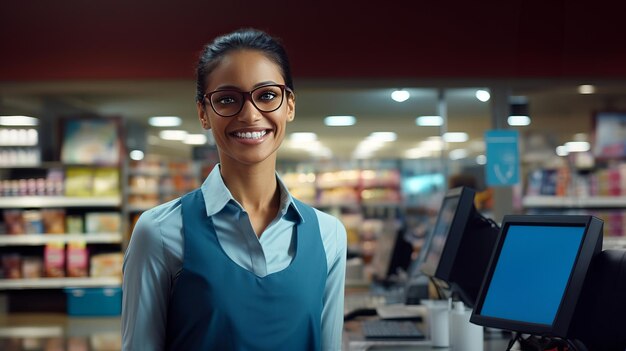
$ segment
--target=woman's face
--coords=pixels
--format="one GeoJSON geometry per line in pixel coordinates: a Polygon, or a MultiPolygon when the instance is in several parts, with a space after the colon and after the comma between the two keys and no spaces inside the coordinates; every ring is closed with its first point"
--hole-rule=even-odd
{"type": "MultiPolygon", "coordinates": [[[[281,106],[273,112],[261,112],[254,106],[250,100],[246,99],[240,112],[231,117],[222,117],[213,110],[209,102],[205,99],[204,104],[198,103],[198,112],[201,123],[205,129],[211,129],[217,144],[221,163],[236,163],[250,165],[259,163],[267,160],[275,163],[276,152],[285,136],[286,130],[286,123],[294,120],[295,110],[295,98],[292,93],[285,92],[284,99],[281,106]]],[[[224,89],[229,89],[248,92],[260,86],[271,84],[285,84],[279,66],[269,59],[262,52],[250,50],[238,50],[230,53],[223,57],[218,65],[207,78],[207,93],[224,89]]]]}

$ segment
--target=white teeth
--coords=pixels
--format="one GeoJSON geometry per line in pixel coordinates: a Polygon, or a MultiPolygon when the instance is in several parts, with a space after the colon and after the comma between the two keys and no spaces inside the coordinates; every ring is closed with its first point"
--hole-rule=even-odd
{"type": "Polygon", "coordinates": [[[256,132],[236,132],[235,134],[238,138],[249,139],[258,139],[266,135],[267,133],[267,131],[263,130],[264,131],[256,132]]]}

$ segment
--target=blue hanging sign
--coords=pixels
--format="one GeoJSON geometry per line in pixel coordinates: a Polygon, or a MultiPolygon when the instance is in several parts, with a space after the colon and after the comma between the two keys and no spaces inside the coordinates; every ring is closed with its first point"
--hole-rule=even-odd
{"type": "Polygon", "coordinates": [[[519,132],[512,130],[493,130],[485,132],[486,152],[487,161],[486,168],[486,182],[488,186],[508,186],[517,184],[519,180],[520,159],[518,146],[519,136],[519,132]]]}

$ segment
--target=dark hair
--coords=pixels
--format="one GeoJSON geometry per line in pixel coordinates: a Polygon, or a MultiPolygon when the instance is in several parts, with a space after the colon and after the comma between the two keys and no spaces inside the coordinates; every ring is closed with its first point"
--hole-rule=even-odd
{"type": "Polygon", "coordinates": [[[289,61],[285,50],[279,40],[262,31],[254,29],[241,29],[218,37],[212,42],[205,46],[200,56],[197,67],[196,101],[201,102],[206,91],[206,83],[207,77],[219,63],[224,56],[233,51],[246,49],[260,51],[279,66],[287,87],[294,91],[289,61]]]}

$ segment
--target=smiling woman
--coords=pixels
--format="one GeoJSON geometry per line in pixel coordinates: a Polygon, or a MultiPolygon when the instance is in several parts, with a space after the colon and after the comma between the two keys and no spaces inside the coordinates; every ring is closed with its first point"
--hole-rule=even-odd
{"type": "Polygon", "coordinates": [[[242,30],[222,36],[206,46],[200,58],[197,71],[197,111],[202,128],[212,131],[221,161],[209,175],[201,187],[182,197],[144,212],[135,226],[125,259],[122,314],[123,348],[127,350],[278,350],[340,350],[343,321],[343,303],[346,256],[346,231],[338,219],[308,206],[292,197],[276,172],[276,154],[286,134],[287,123],[294,120],[296,100],[287,56],[279,41],[263,32],[254,30],[242,30]]]}

